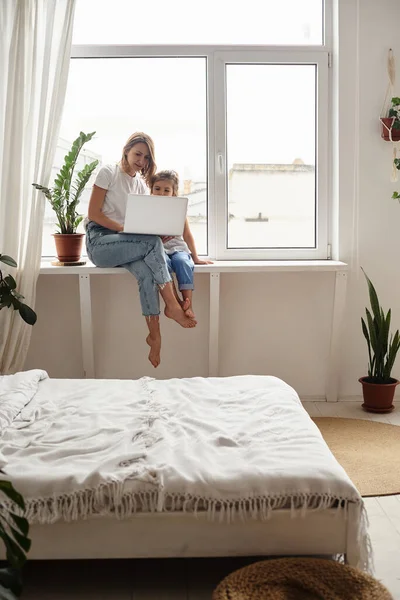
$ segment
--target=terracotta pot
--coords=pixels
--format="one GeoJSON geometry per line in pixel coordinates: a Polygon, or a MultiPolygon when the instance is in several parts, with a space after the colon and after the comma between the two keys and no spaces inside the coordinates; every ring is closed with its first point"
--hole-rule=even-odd
{"type": "Polygon", "coordinates": [[[393,129],[392,126],[394,121],[394,117],[390,117],[386,118],[380,118],[381,124],[381,136],[385,141],[390,141],[389,131],[391,128],[392,141],[400,141],[400,129],[393,129]]]}
{"type": "Polygon", "coordinates": [[[57,256],[60,262],[75,262],[79,261],[81,256],[84,233],[77,233],[73,234],[53,234],[55,240],[56,250],[57,256]]]}
{"type": "Polygon", "coordinates": [[[393,400],[396,386],[400,383],[398,380],[391,378],[390,383],[384,384],[371,383],[368,377],[363,377],[358,380],[362,385],[364,402],[361,407],[367,412],[382,413],[386,413],[390,412],[394,409],[393,400]]]}

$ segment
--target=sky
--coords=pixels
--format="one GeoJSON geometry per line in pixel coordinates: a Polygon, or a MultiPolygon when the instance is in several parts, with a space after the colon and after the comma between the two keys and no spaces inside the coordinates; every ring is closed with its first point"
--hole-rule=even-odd
{"type": "Polygon", "coordinates": [[[248,0],[244,3],[230,0],[203,0],[196,2],[191,0],[152,0],[151,5],[139,0],[113,0],[111,11],[109,0],[77,0],[74,27],[73,44],[226,44],[310,45],[322,43],[322,34],[323,0],[248,0]]]}
{"type": "MultiPolygon", "coordinates": [[[[201,57],[187,58],[126,58],[72,59],[60,136],[71,141],[82,131],[96,131],[96,137],[86,146],[101,155],[103,164],[119,160],[125,140],[135,131],[145,131],[155,140],[158,167],[176,169],[182,178],[204,181],[206,177],[207,156],[206,97],[206,60],[201,57]]],[[[104,0],[77,0],[73,44],[215,43],[314,44],[322,42],[322,0],[262,0],[248,0],[245,4],[222,0],[203,0],[199,4],[186,0],[168,0],[168,11],[164,0],[152,1],[151,19],[146,12],[146,4],[125,0],[113,0],[113,10],[109,11],[109,2],[104,0]]],[[[235,163],[290,163],[298,157],[310,165],[315,163],[315,67],[308,65],[268,65],[228,64],[226,68],[227,99],[226,104],[228,169],[235,163]]]]}

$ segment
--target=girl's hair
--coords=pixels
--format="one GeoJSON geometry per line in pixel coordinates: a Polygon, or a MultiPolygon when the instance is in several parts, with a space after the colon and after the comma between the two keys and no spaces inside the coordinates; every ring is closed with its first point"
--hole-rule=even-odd
{"type": "Polygon", "coordinates": [[[124,171],[130,168],[126,157],[128,153],[137,143],[143,143],[147,145],[149,153],[149,159],[147,167],[142,169],[141,173],[145,180],[147,185],[150,187],[152,179],[156,170],[154,143],[150,136],[142,132],[134,132],[129,138],[123,148],[121,162],[121,166],[124,171]]]}
{"type": "Polygon", "coordinates": [[[170,180],[173,185],[173,195],[178,197],[179,181],[179,177],[176,171],[170,170],[164,170],[157,173],[152,177],[150,187],[152,192],[153,188],[157,181],[164,180],[170,180]]]}

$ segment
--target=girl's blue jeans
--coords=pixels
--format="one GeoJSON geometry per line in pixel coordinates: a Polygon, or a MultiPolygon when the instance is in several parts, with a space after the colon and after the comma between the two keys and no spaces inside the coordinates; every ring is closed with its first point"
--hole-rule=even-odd
{"type": "Polygon", "coordinates": [[[98,267],[123,267],[135,276],[138,282],[141,306],[143,315],[148,316],[159,315],[160,311],[159,288],[172,280],[167,267],[163,245],[160,237],[151,235],[142,235],[117,233],[91,221],[87,224],[86,237],[86,246],[89,259],[98,267]]]}
{"type": "Polygon", "coordinates": [[[166,253],[166,261],[170,273],[175,272],[178,283],[179,290],[194,290],[194,281],[193,277],[194,265],[191,255],[183,251],[179,251],[169,255],[166,253]]]}

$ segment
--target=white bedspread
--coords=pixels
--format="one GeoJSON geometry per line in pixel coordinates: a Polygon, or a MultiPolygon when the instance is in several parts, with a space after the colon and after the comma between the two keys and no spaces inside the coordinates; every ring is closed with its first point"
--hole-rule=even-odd
{"type": "Polygon", "coordinates": [[[26,500],[28,517],[31,522],[45,523],[89,517],[94,514],[114,514],[121,519],[138,511],[185,510],[190,511],[207,510],[211,518],[229,519],[250,517],[264,519],[270,517],[274,509],[290,506],[294,515],[329,507],[337,499],[341,511],[350,501],[359,507],[355,544],[361,544],[361,566],[366,567],[368,559],[365,519],[360,495],[323,440],[319,430],[302,407],[296,391],[276,377],[254,376],[160,380],[145,378],[138,381],[124,380],[50,380],[43,371],[30,371],[16,376],[0,376],[0,455],[6,471],[26,500]]]}

